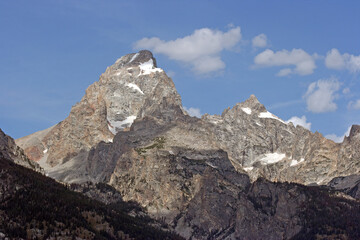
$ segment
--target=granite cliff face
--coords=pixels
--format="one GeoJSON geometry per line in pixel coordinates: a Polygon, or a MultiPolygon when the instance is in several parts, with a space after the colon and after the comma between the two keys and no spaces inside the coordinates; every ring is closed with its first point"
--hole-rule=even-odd
{"type": "MultiPolygon", "coordinates": [[[[225,110],[221,115],[204,115],[201,119],[188,116],[182,107],[180,98],[171,79],[158,67],[150,51],[141,51],[120,58],[102,74],[99,81],[90,86],[82,100],[73,107],[67,119],[48,129],[17,140],[29,158],[39,163],[52,178],[69,183],[90,181],[108,183],[120,192],[123,199],[135,201],[147,209],[152,216],[165,222],[185,238],[200,239],[208,238],[227,239],[241,238],[246,239],[282,239],[312,237],[311,229],[324,226],[311,225],[313,217],[312,206],[321,208],[322,202],[313,201],[319,196],[336,209],[321,214],[321,221],[326,222],[328,217],[339,215],[336,205],[345,200],[337,199],[328,192],[328,188],[309,188],[293,183],[308,184],[326,184],[336,177],[359,173],[360,167],[360,126],[353,126],[350,134],[341,145],[325,138],[319,133],[313,133],[300,126],[295,127],[272,114],[253,95],[245,101],[225,110]],[[290,183],[277,183],[273,182],[294,182],[290,183]]],[[[336,229],[352,232],[340,224],[326,223],[330,226],[324,236],[336,234],[336,229]]],[[[351,214],[351,208],[344,207],[343,212],[351,214]]],[[[348,206],[354,203],[343,203],[348,206]]]]}

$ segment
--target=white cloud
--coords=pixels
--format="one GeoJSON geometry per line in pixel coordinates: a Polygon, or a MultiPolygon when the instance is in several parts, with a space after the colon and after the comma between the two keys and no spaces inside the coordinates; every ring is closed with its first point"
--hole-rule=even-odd
{"type": "Polygon", "coordinates": [[[296,67],[293,69],[287,68],[280,71],[277,75],[280,76],[285,76],[289,74],[294,73],[301,75],[308,75],[313,73],[316,67],[315,62],[316,55],[311,56],[308,53],[301,49],[293,49],[292,51],[284,50],[279,51],[275,52],[269,49],[267,49],[256,56],[254,60],[255,65],[262,67],[285,66],[293,65],[296,67]]]}
{"type": "Polygon", "coordinates": [[[307,105],[307,109],[312,112],[316,113],[329,112],[334,111],[338,108],[334,101],[337,97],[336,93],[339,89],[341,84],[335,79],[330,79],[328,80],[319,80],[310,84],[306,93],[304,97],[305,97],[307,105]]]}
{"type": "Polygon", "coordinates": [[[339,70],[345,68],[345,62],[344,57],[340,54],[338,50],[334,48],[335,49],[333,49],[327,53],[325,60],[325,64],[327,68],[335,69],[339,70]]]}
{"type": "Polygon", "coordinates": [[[350,93],[350,88],[344,88],[342,92],[343,94],[347,94],[350,93]]]}
{"type": "Polygon", "coordinates": [[[341,54],[336,48],[332,48],[327,54],[325,59],[325,63],[326,67],[330,69],[341,70],[346,69],[353,73],[358,72],[360,71],[360,54],[359,56],[355,56],[347,53],[341,54]]]}
{"type": "Polygon", "coordinates": [[[339,136],[338,136],[335,134],[331,134],[324,136],[327,138],[334,141],[334,142],[339,143],[343,142],[343,140],[345,136],[349,136],[351,128],[351,125],[344,134],[345,135],[339,136]]]}
{"type": "Polygon", "coordinates": [[[241,32],[240,27],[234,27],[226,32],[204,28],[196,30],[191,35],[176,39],[176,40],[165,41],[156,37],[150,38],[144,38],[136,42],[133,46],[137,49],[149,49],[155,53],[163,54],[171,59],[191,64],[195,72],[202,74],[220,70],[226,67],[219,54],[224,50],[231,50],[241,39],[241,32]]]}
{"type": "Polygon", "coordinates": [[[354,103],[354,101],[350,101],[348,105],[349,110],[350,109],[354,109],[356,110],[360,109],[360,99],[356,100],[354,103]]]}
{"type": "Polygon", "coordinates": [[[192,107],[188,108],[184,106],[184,108],[189,115],[195,117],[201,118],[202,115],[200,109],[198,108],[194,108],[192,107]]]}
{"type": "Polygon", "coordinates": [[[252,39],[252,46],[255,47],[263,48],[267,46],[267,36],[264,34],[260,34],[256,36],[252,39]]]}
{"type": "Polygon", "coordinates": [[[284,76],[290,75],[292,72],[293,71],[289,68],[283,68],[285,69],[281,69],[276,75],[281,77],[284,76]]]}
{"type": "Polygon", "coordinates": [[[306,116],[303,116],[300,118],[296,116],[291,117],[288,121],[287,119],[286,123],[292,122],[296,128],[297,125],[299,125],[309,130],[311,129],[311,123],[309,122],[307,122],[307,120],[306,116]]]}

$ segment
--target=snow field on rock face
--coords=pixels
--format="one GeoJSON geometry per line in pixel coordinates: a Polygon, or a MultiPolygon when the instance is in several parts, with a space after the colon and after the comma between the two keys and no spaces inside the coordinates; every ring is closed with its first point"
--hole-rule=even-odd
{"type": "Polygon", "coordinates": [[[258,117],[261,118],[269,118],[277,120],[285,124],[286,124],[285,122],[273,114],[267,111],[268,112],[261,112],[258,117]]]}
{"type": "Polygon", "coordinates": [[[268,153],[264,155],[266,156],[262,158],[261,157],[260,162],[264,165],[275,163],[280,161],[284,159],[286,155],[282,153],[268,153]]]}
{"type": "Polygon", "coordinates": [[[298,161],[296,160],[292,160],[290,164],[290,166],[294,166],[300,163],[304,162],[304,158],[302,158],[298,161]]]}
{"type": "Polygon", "coordinates": [[[140,53],[136,53],[131,59],[129,62],[130,63],[136,59],[136,58],[139,54],[140,53]]]}
{"type": "Polygon", "coordinates": [[[246,114],[250,115],[252,112],[252,110],[250,108],[246,107],[245,108],[241,108],[246,114]]]}
{"type": "Polygon", "coordinates": [[[159,72],[163,72],[164,71],[160,68],[154,68],[153,60],[151,58],[150,60],[139,65],[140,69],[140,73],[139,76],[142,75],[147,75],[151,73],[159,72]]]}
{"type": "Polygon", "coordinates": [[[144,94],[144,93],[139,87],[139,86],[133,83],[129,83],[127,84],[126,85],[126,86],[138,91],[139,92],[142,94],[144,94]]]}
{"type": "Polygon", "coordinates": [[[115,136],[118,131],[117,129],[124,129],[126,127],[130,127],[136,118],[136,116],[132,115],[133,116],[128,116],[125,120],[121,121],[117,121],[111,120],[108,119],[109,125],[108,123],[108,128],[115,136]]]}
{"type": "Polygon", "coordinates": [[[247,167],[243,168],[246,172],[252,171],[254,168],[255,167],[247,167]]]}

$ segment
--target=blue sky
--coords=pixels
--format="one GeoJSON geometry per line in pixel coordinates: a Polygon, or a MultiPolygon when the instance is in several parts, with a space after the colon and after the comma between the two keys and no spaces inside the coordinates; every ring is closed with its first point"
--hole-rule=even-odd
{"type": "Polygon", "coordinates": [[[209,1],[78,1],[74,0],[68,1],[6,1],[0,0],[0,128],[13,137],[18,138],[53,125],[67,117],[72,106],[81,99],[87,87],[98,79],[101,73],[119,57],[146,47],[154,53],[159,67],[163,68],[172,77],[186,107],[196,114],[200,113],[219,114],[225,109],[245,100],[253,93],[274,114],[285,120],[290,119],[309,128],[311,122],[311,131],[318,131],[325,135],[335,134],[331,138],[342,137],[352,124],[360,124],[360,10],[360,3],[356,1],[209,1]]]}

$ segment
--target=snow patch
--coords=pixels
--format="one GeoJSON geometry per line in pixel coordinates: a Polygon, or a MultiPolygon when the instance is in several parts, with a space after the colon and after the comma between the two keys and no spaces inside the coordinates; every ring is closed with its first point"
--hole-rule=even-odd
{"type": "Polygon", "coordinates": [[[243,168],[246,172],[252,171],[254,168],[255,167],[247,167],[243,168]]]}
{"type": "Polygon", "coordinates": [[[246,107],[245,108],[241,108],[246,114],[250,115],[252,112],[252,110],[250,108],[246,107]]]}
{"type": "Polygon", "coordinates": [[[291,167],[303,162],[304,162],[304,158],[302,158],[298,161],[296,160],[292,160],[290,164],[291,167]]]}
{"type": "Polygon", "coordinates": [[[139,65],[140,69],[140,73],[139,76],[142,75],[147,75],[151,73],[159,72],[163,72],[164,71],[160,68],[154,68],[153,60],[151,58],[150,60],[139,65]]]}
{"type": "Polygon", "coordinates": [[[320,179],[317,183],[316,181],[317,185],[321,185],[321,184],[324,180],[325,179],[320,179]]]}
{"type": "Polygon", "coordinates": [[[206,162],[206,164],[213,168],[217,169],[218,167],[213,165],[212,163],[208,162],[206,162]]]}
{"type": "Polygon", "coordinates": [[[129,83],[127,84],[126,85],[126,86],[138,91],[139,92],[142,94],[145,94],[143,92],[139,87],[139,86],[133,83],[129,83]]]}
{"type": "Polygon", "coordinates": [[[275,163],[280,161],[284,159],[286,155],[281,153],[268,153],[264,155],[266,156],[260,159],[261,163],[265,165],[275,163]]]}
{"type": "Polygon", "coordinates": [[[136,53],[131,59],[129,62],[130,63],[136,59],[136,58],[139,54],[140,53],[136,53]]]}
{"type": "Polygon", "coordinates": [[[258,117],[261,118],[269,118],[277,120],[285,124],[286,124],[284,121],[273,114],[267,111],[268,112],[261,112],[258,117]]]}
{"type": "Polygon", "coordinates": [[[115,136],[118,131],[118,129],[124,129],[126,127],[130,127],[136,118],[137,117],[133,115],[126,118],[126,119],[122,121],[118,121],[110,120],[108,118],[109,125],[108,123],[108,128],[115,136]]]}

